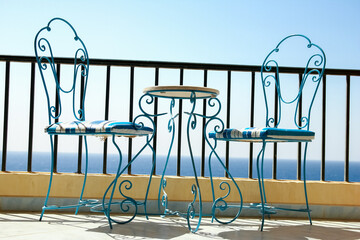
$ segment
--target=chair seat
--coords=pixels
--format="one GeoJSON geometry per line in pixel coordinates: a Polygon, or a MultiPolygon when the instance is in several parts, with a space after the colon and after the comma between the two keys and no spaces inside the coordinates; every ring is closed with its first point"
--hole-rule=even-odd
{"type": "Polygon", "coordinates": [[[311,131],[306,130],[294,129],[268,128],[257,128],[251,127],[249,128],[244,128],[239,130],[230,128],[223,131],[219,133],[213,131],[209,133],[209,137],[219,140],[230,141],[243,141],[256,142],[260,142],[264,140],[266,141],[279,142],[308,142],[314,139],[315,133],[311,131]]]}
{"type": "Polygon", "coordinates": [[[123,122],[103,120],[97,121],[80,121],[64,122],[60,122],[52,124],[45,128],[45,132],[49,134],[56,135],[64,134],[65,135],[94,135],[101,136],[116,135],[129,137],[142,136],[150,134],[153,132],[153,129],[145,126],[141,128],[141,125],[130,122],[123,122]]]}

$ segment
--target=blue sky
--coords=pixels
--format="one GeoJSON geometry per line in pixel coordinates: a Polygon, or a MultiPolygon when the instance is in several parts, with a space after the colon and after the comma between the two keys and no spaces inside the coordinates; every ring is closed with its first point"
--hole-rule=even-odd
{"type": "Polygon", "coordinates": [[[86,43],[92,58],[133,59],[217,63],[251,64],[259,65],[267,51],[284,36],[295,33],[300,33],[308,36],[315,42],[322,46],[328,57],[327,68],[360,68],[360,61],[356,61],[360,53],[360,30],[356,27],[360,20],[360,2],[355,0],[305,0],[299,1],[275,0],[270,2],[265,0],[245,1],[186,0],[180,1],[147,1],[143,0],[129,1],[86,1],[82,0],[76,1],[67,0],[63,1],[28,1],[20,0],[10,1],[0,0],[0,54],[33,55],[33,46],[32,41],[37,30],[53,17],[63,17],[72,23],[84,39],[86,43]]]}
{"type": "MultiPolygon", "coordinates": [[[[56,1],[37,0],[33,1],[17,0],[10,1],[0,0],[0,54],[34,56],[33,40],[38,30],[46,25],[52,17],[62,17],[71,23],[85,42],[91,58],[171,61],[231,64],[260,65],[268,52],[284,37],[290,34],[299,33],[307,36],[324,49],[327,57],[327,68],[360,69],[360,29],[358,25],[360,21],[360,0],[272,0],[234,1],[197,0],[149,1],[151,0],[117,1],[70,0],[56,1]]],[[[329,79],[328,89],[332,95],[344,96],[343,85],[339,88],[338,83],[332,84],[329,79]],[[333,90],[342,89],[341,93],[333,90]]],[[[330,147],[327,154],[335,159],[343,158],[343,151],[332,151],[330,147]]],[[[9,148],[14,150],[19,142],[15,139],[10,139],[9,148]]],[[[21,101],[10,106],[21,109],[21,101]]],[[[24,96],[22,92],[13,94],[12,98],[24,96]]],[[[340,104],[343,100],[334,98],[333,104],[340,104]]],[[[338,117],[330,115],[328,119],[338,119],[338,117]]],[[[329,120],[329,126],[337,126],[329,120]]],[[[23,144],[23,150],[27,145],[26,140],[23,144]]],[[[91,72],[96,76],[96,68],[91,72]]],[[[4,97],[1,89],[0,98],[4,97]]],[[[358,151],[353,156],[360,156],[358,151]]],[[[315,157],[319,157],[319,150],[315,157]]]]}

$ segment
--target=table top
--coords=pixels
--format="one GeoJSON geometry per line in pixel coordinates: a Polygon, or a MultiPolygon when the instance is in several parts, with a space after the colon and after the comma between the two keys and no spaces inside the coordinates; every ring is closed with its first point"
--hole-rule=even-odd
{"type": "Polygon", "coordinates": [[[218,94],[219,96],[219,90],[211,88],[206,87],[190,86],[154,86],[152,87],[148,87],[143,90],[143,92],[149,94],[153,96],[165,98],[187,99],[190,99],[192,93],[195,93],[195,98],[200,99],[211,98],[215,98],[218,94]]]}

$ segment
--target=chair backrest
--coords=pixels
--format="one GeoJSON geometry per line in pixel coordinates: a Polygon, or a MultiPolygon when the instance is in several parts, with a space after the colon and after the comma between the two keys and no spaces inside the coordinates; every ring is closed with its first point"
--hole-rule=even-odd
{"type": "MultiPolygon", "coordinates": [[[[65,94],[72,95],[72,115],[78,120],[85,120],[85,110],[84,112],[86,90],[89,70],[89,60],[87,50],[83,42],[70,23],[63,19],[59,18],[52,18],[44,28],[40,29],[35,38],[34,43],[34,47],[36,58],[46,95],[48,107],[48,112],[49,124],[62,115],[63,111],[61,96],[65,94]],[[72,46],[68,49],[73,49],[74,49],[72,53],[74,58],[69,62],[73,65],[69,88],[64,88],[60,82],[60,70],[54,57],[56,42],[62,41],[64,36],[68,36],[69,32],[63,35],[59,34],[51,36],[52,27],[58,27],[62,30],[65,25],[66,31],[70,31],[71,39],[70,39],[72,46]],[[48,89],[55,86],[55,96],[49,96],[52,89],[48,89]],[[64,26],[60,27],[60,24],[64,26]]],[[[69,50],[67,49],[61,48],[55,50],[65,52],[69,50]]]]}
{"type": "Polygon", "coordinates": [[[261,69],[261,77],[266,109],[266,127],[278,127],[282,121],[282,115],[289,115],[284,113],[284,107],[292,106],[291,115],[293,118],[294,127],[300,129],[309,129],[310,115],[314,100],[324,73],[326,62],[326,58],[323,50],[318,46],[310,41],[310,39],[303,35],[295,34],[286,37],[268,54],[263,63],[261,69]],[[304,58],[304,72],[297,82],[298,87],[296,93],[291,96],[292,97],[284,96],[284,92],[287,90],[283,81],[286,81],[290,74],[280,74],[281,67],[279,64],[279,55],[284,47],[291,40],[296,42],[294,43],[303,43],[302,48],[296,48],[296,51],[286,55],[282,60],[287,61],[291,59],[296,59],[296,61],[300,61],[304,58]],[[311,94],[307,94],[307,97],[311,97],[310,101],[307,102],[306,106],[302,106],[302,98],[305,85],[311,94]],[[270,101],[275,98],[273,109],[270,109],[269,101],[270,101]],[[302,58],[298,57],[300,54],[302,58]]]}

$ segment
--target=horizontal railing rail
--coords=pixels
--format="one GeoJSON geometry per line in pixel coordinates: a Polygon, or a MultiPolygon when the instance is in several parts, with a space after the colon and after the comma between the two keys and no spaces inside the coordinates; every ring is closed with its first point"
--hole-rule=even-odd
{"type": "MultiPolygon", "coordinates": [[[[100,59],[90,59],[90,65],[117,66],[138,67],[161,68],[193,69],[213,70],[226,71],[235,71],[256,72],[260,72],[261,65],[246,65],[224,64],[202,63],[180,62],[154,61],[128,60],[100,59]]],[[[360,70],[354,69],[340,69],[326,68],[326,75],[341,75],[360,76],[360,70]]],[[[35,57],[29,56],[20,56],[4,55],[0,55],[0,61],[21,62],[36,62],[35,57]]],[[[292,67],[279,67],[279,72],[286,73],[303,73],[305,68],[292,67]]],[[[73,58],[53,58],[58,62],[64,64],[73,64],[73,58]]]]}
{"type": "MultiPolygon", "coordinates": [[[[111,80],[110,71],[112,67],[118,66],[130,68],[130,95],[129,121],[132,121],[134,117],[134,108],[133,104],[134,100],[134,72],[135,68],[152,68],[155,70],[154,81],[154,85],[159,85],[159,69],[179,69],[179,85],[184,85],[184,70],[203,70],[203,87],[208,86],[208,71],[220,71],[227,72],[227,78],[226,83],[227,95],[226,100],[223,104],[226,115],[225,127],[230,127],[231,78],[233,72],[246,72],[251,73],[250,114],[250,126],[254,126],[255,106],[255,74],[260,72],[261,66],[249,65],[221,64],[197,63],[154,61],[122,60],[100,59],[90,59],[90,65],[96,65],[106,67],[105,109],[104,118],[108,120],[109,114],[110,85],[111,80]]],[[[9,110],[10,73],[11,63],[18,62],[22,62],[31,64],[31,74],[29,108],[29,118],[28,122],[29,128],[28,137],[28,148],[27,171],[32,172],[33,127],[34,121],[34,101],[36,62],[35,57],[23,56],[16,56],[0,55],[0,62],[5,62],[5,77],[0,76],[0,80],[4,79],[3,129],[2,136],[3,141],[2,152],[2,161],[1,170],[6,171],[8,133],[9,110]]],[[[320,180],[325,180],[326,152],[326,104],[327,100],[326,91],[327,76],[333,75],[346,77],[346,93],[345,98],[346,103],[345,110],[346,114],[345,141],[345,146],[344,181],[349,181],[350,135],[351,128],[350,123],[350,78],[354,76],[360,76],[360,70],[348,69],[326,69],[322,84],[322,117],[321,130],[322,134],[321,153],[321,169],[320,180]]],[[[182,131],[180,123],[178,127],[177,156],[177,175],[180,175],[182,131]]],[[[279,67],[281,73],[297,74],[300,81],[305,68],[287,67],[279,67]]],[[[253,145],[249,143],[248,177],[253,178],[252,174],[253,170],[253,145]]],[[[205,140],[203,139],[201,145],[201,176],[205,176],[205,140]]],[[[277,179],[277,150],[274,146],[272,167],[273,171],[272,178],[277,179]]],[[[297,179],[301,179],[301,143],[298,147],[297,179]]],[[[103,174],[107,173],[107,143],[105,140],[103,154],[103,174]]],[[[55,58],[59,68],[63,64],[73,64],[73,58],[55,58]]],[[[78,167],[77,172],[81,174],[81,156],[82,142],[79,141],[78,167]]],[[[229,143],[226,143],[225,158],[226,167],[228,167],[230,155],[229,150],[229,143]]],[[[132,155],[132,141],[130,138],[128,146],[128,159],[130,162],[132,155]]],[[[154,106],[154,114],[158,113],[158,103],[156,98],[154,106]]],[[[181,115],[182,105],[180,101],[179,108],[179,122],[181,122],[182,114],[181,115]]],[[[157,145],[157,139],[156,135],[153,141],[155,152],[157,145]]],[[[206,105],[203,103],[203,114],[206,115],[206,105]]],[[[129,168],[127,173],[131,173],[131,168],[129,168]]],[[[155,118],[155,124],[157,124],[157,119],[155,118]]]]}

